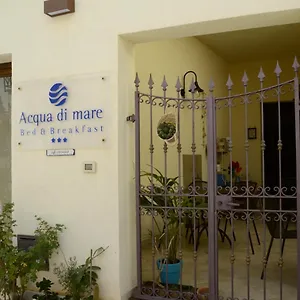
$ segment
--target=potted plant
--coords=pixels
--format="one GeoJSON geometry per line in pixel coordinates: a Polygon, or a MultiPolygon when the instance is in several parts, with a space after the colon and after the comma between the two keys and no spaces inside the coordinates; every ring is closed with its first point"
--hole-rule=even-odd
{"type": "Polygon", "coordinates": [[[179,226],[179,222],[177,222],[172,224],[168,224],[168,229],[163,231],[156,240],[159,240],[155,244],[156,251],[160,252],[160,257],[156,262],[159,273],[159,276],[161,283],[166,284],[166,283],[171,284],[178,284],[180,279],[182,266],[182,260],[177,259],[178,242],[179,226]],[[168,236],[167,242],[166,240],[166,231],[168,236]],[[164,253],[168,253],[167,257],[164,256],[164,253]]]}
{"type": "Polygon", "coordinates": [[[166,178],[158,169],[154,168],[155,172],[152,174],[147,172],[143,172],[142,176],[146,176],[150,182],[150,186],[143,186],[141,189],[140,199],[141,203],[146,210],[152,209],[153,205],[158,214],[162,217],[163,223],[163,230],[160,229],[157,223],[155,224],[159,229],[159,236],[155,238],[157,242],[156,249],[159,250],[162,246],[167,254],[167,256],[165,256],[160,252],[161,257],[157,261],[157,266],[160,275],[160,279],[163,284],[167,283],[170,284],[178,284],[180,279],[183,261],[177,258],[178,244],[179,226],[181,226],[178,215],[178,208],[183,200],[174,195],[178,187],[178,177],[172,178],[166,178]],[[166,215],[164,207],[172,207],[175,209],[170,209],[166,215]]]}
{"type": "Polygon", "coordinates": [[[35,281],[37,278],[37,273],[45,268],[46,260],[50,258],[53,252],[59,248],[59,235],[65,228],[63,225],[59,224],[52,226],[40,218],[36,217],[39,225],[35,231],[36,239],[36,244],[27,251],[22,250],[13,244],[13,238],[15,237],[14,230],[17,222],[12,218],[13,210],[13,204],[9,203],[9,204],[4,205],[2,214],[0,214],[0,294],[4,299],[13,300],[21,299],[27,287],[28,281],[35,281]]]}
{"type": "Polygon", "coordinates": [[[62,286],[67,295],[67,298],[71,298],[72,300],[93,299],[99,299],[99,288],[97,283],[98,277],[97,272],[101,269],[99,266],[93,265],[93,261],[104,252],[108,248],[100,248],[94,251],[91,250],[91,254],[86,260],[84,264],[80,265],[78,263],[76,257],[72,257],[67,261],[54,269],[54,273],[58,276],[59,282],[62,286]]]}
{"type": "Polygon", "coordinates": [[[231,175],[231,170],[232,172],[232,179],[233,179],[235,183],[239,183],[240,181],[240,179],[242,168],[240,165],[241,164],[237,161],[233,161],[232,160],[231,167],[229,163],[228,170],[228,174],[231,175]]]}
{"type": "Polygon", "coordinates": [[[36,283],[36,286],[39,290],[39,294],[35,294],[32,298],[38,300],[58,300],[60,299],[58,293],[51,291],[51,288],[53,284],[54,283],[45,278],[44,277],[41,281],[36,283]]]}
{"type": "Polygon", "coordinates": [[[165,114],[160,120],[157,127],[157,135],[164,141],[168,143],[174,143],[176,140],[177,126],[176,122],[176,118],[174,114],[170,113],[169,114],[165,114]]]}

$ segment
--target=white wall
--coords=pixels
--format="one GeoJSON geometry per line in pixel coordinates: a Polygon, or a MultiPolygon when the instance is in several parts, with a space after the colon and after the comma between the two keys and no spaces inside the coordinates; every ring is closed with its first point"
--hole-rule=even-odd
{"type": "MultiPolygon", "coordinates": [[[[130,266],[135,256],[135,244],[131,240],[133,236],[128,229],[135,220],[130,220],[125,232],[120,230],[121,222],[129,222],[120,206],[119,198],[124,194],[125,201],[129,201],[129,195],[124,193],[122,174],[119,170],[118,157],[119,153],[118,120],[125,119],[126,111],[119,111],[118,100],[118,84],[122,84],[122,79],[118,81],[118,37],[114,28],[107,30],[114,4],[98,5],[94,2],[92,9],[83,2],[77,4],[78,14],[52,19],[43,14],[43,1],[29,1],[16,8],[16,4],[1,3],[0,14],[5,27],[12,27],[12,30],[0,47],[0,53],[13,53],[13,70],[14,84],[12,112],[12,182],[12,200],[15,204],[15,217],[18,223],[17,233],[32,234],[36,224],[33,216],[37,214],[54,223],[64,223],[68,228],[61,240],[62,249],[67,257],[76,255],[81,262],[89,254],[89,249],[101,246],[110,246],[98,261],[101,267],[100,282],[101,295],[104,299],[115,300],[125,296],[134,285],[136,273],[134,267],[130,266]],[[81,75],[87,73],[108,73],[108,78],[110,94],[106,108],[112,114],[109,138],[111,145],[110,150],[92,149],[76,149],[75,158],[51,159],[45,156],[45,151],[17,151],[17,122],[18,104],[23,100],[21,92],[16,88],[24,82],[33,82],[37,79],[58,78],[62,80],[69,75],[81,75]],[[82,170],[82,161],[97,161],[98,172],[94,174],[84,174],[82,170]],[[11,16],[8,21],[3,14],[11,16]],[[7,26],[15,22],[16,26],[7,26]],[[125,260],[121,255],[128,255],[125,260]],[[122,219],[119,215],[121,209],[122,219]],[[99,24],[100,18],[103,25],[99,24]]],[[[39,101],[37,98],[35,106],[27,109],[46,110],[47,101],[39,101]]],[[[102,105],[103,99],[93,98],[88,106],[102,105]]],[[[61,255],[51,262],[63,261],[61,255]]],[[[122,100],[128,103],[128,94],[122,100]]],[[[122,126],[130,126],[123,121],[122,126]]]]}
{"type": "Polygon", "coordinates": [[[133,125],[125,122],[125,117],[131,114],[134,110],[133,92],[132,81],[123,80],[126,78],[134,78],[134,59],[133,55],[134,48],[132,44],[119,37],[118,70],[118,101],[119,105],[118,114],[118,140],[119,144],[118,155],[118,176],[119,218],[118,222],[119,240],[119,256],[120,272],[119,270],[120,294],[123,300],[128,300],[128,293],[132,288],[136,286],[136,281],[137,271],[136,267],[137,263],[136,256],[136,204],[134,178],[134,145],[135,129],[133,125]]]}
{"type": "MultiPolygon", "coordinates": [[[[241,6],[235,0],[219,3],[213,2],[193,1],[182,7],[182,1],[125,1],[117,0],[108,2],[76,0],[76,14],[51,19],[43,14],[43,1],[30,0],[24,1],[2,0],[0,4],[0,24],[3,31],[1,36],[0,55],[11,53],[13,58],[14,91],[12,97],[12,200],[16,205],[15,216],[19,224],[18,233],[32,233],[35,227],[34,214],[38,214],[51,221],[64,223],[68,228],[62,239],[62,247],[66,255],[77,255],[80,260],[86,256],[90,248],[101,246],[110,246],[109,250],[99,259],[102,269],[100,277],[103,298],[107,300],[126,299],[126,295],[135,284],[135,253],[134,234],[135,218],[131,214],[134,209],[132,184],[134,175],[130,165],[133,160],[131,137],[133,125],[125,123],[124,119],[132,109],[128,104],[132,99],[131,95],[133,63],[133,50],[130,45],[119,41],[118,34],[123,34],[135,41],[163,39],[196,35],[205,33],[249,27],[293,22],[299,19],[298,9],[300,4],[295,0],[286,1],[256,0],[241,6]],[[37,79],[62,78],[68,75],[77,75],[94,72],[99,73],[109,73],[110,91],[110,105],[108,109],[113,113],[110,129],[110,137],[111,147],[109,151],[98,149],[77,149],[76,158],[60,160],[47,158],[44,151],[17,151],[16,127],[18,106],[22,100],[22,93],[17,93],[17,87],[22,81],[33,82],[37,79]],[[101,168],[94,176],[86,176],[81,169],[81,163],[87,160],[95,160],[101,168]],[[252,14],[258,15],[245,18],[232,18],[252,14]],[[279,12],[269,15],[265,13],[270,11],[279,12]]],[[[44,109],[44,103],[36,101],[35,109],[44,109]]],[[[100,103],[102,99],[93,99],[91,105],[100,103]]]]}
{"type": "Polygon", "coordinates": [[[167,0],[163,2],[159,0],[145,1],[131,0],[126,2],[122,1],[117,5],[121,13],[119,17],[120,23],[120,33],[127,34],[134,39],[142,40],[152,39],[156,37],[164,39],[167,35],[171,38],[177,38],[195,35],[201,35],[210,33],[230,31],[240,29],[255,28],[265,26],[269,26],[290,23],[295,23],[299,21],[299,15],[298,11],[300,7],[298,0],[291,0],[283,2],[279,0],[274,1],[270,0],[261,1],[257,0],[245,3],[242,6],[237,0],[219,1],[206,1],[190,0],[185,6],[182,1],[176,0],[167,0]],[[185,25],[175,30],[174,27],[182,25],[185,25]],[[165,29],[160,31],[153,31],[156,29],[165,29]],[[162,18],[153,18],[158,15],[162,18]],[[138,32],[138,34],[131,35],[138,32]]]}

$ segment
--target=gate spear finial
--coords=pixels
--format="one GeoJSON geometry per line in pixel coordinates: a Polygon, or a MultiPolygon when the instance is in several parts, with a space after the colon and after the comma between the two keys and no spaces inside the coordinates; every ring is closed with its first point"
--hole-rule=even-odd
{"type": "Polygon", "coordinates": [[[230,89],[231,91],[233,84],[230,74],[228,76],[228,81],[227,79],[226,85],[229,91],[230,89]]]}
{"type": "Polygon", "coordinates": [[[298,70],[300,66],[297,59],[297,56],[295,56],[294,61],[292,66],[295,72],[298,72],[298,70]]]}
{"type": "Polygon", "coordinates": [[[213,92],[215,85],[213,80],[211,79],[209,83],[209,91],[212,92],[213,92]]]}
{"type": "Polygon", "coordinates": [[[177,92],[180,92],[182,87],[179,76],[178,75],[177,81],[175,87],[177,92]]]}
{"type": "Polygon", "coordinates": [[[136,76],[134,82],[136,87],[139,87],[140,80],[137,72],[136,71],[136,76]]]}
{"type": "Polygon", "coordinates": [[[162,86],[163,91],[166,91],[168,86],[168,83],[167,83],[165,75],[164,74],[162,85],[161,83],[161,88],[162,86]]]}
{"type": "Polygon", "coordinates": [[[152,78],[152,76],[151,72],[149,78],[148,83],[149,89],[153,89],[154,82],[152,78]]]}
{"type": "Polygon", "coordinates": [[[262,67],[260,67],[260,71],[259,72],[258,77],[260,80],[260,82],[263,82],[265,77],[265,75],[262,67]]]}
{"type": "Polygon", "coordinates": [[[247,86],[249,80],[247,74],[245,70],[242,78],[242,81],[245,87],[246,86],[247,86]]]}
{"type": "Polygon", "coordinates": [[[190,90],[189,90],[192,94],[195,93],[196,87],[194,80],[195,79],[192,79],[190,87],[190,90]]]}
{"type": "Polygon", "coordinates": [[[282,72],[281,68],[278,61],[277,62],[276,67],[274,71],[274,73],[275,73],[277,77],[279,77],[281,72],[282,72]]]}

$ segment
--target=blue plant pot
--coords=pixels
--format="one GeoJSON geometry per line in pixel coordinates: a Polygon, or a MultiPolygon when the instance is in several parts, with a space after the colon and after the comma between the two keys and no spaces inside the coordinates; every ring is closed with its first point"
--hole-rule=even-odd
{"type": "Polygon", "coordinates": [[[241,179],[240,176],[236,176],[236,183],[240,183],[241,179]]]}
{"type": "Polygon", "coordinates": [[[161,259],[158,259],[157,262],[157,266],[158,270],[161,270],[160,275],[160,279],[162,284],[167,284],[165,283],[172,284],[178,284],[180,280],[181,271],[182,267],[182,261],[181,259],[178,263],[172,264],[163,264],[161,259]]]}
{"type": "Polygon", "coordinates": [[[224,174],[217,174],[217,186],[220,187],[226,186],[226,180],[224,174]]]}

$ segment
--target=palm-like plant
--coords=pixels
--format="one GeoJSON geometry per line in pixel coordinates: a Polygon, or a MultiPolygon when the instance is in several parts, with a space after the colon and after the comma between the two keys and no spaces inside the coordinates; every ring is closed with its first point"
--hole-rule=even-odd
{"type": "Polygon", "coordinates": [[[178,177],[172,177],[170,178],[163,175],[158,169],[154,168],[155,173],[144,172],[140,175],[147,178],[150,184],[150,185],[141,187],[140,196],[140,202],[143,208],[147,211],[151,211],[152,214],[157,213],[163,218],[163,228],[161,231],[154,217],[154,219],[159,230],[158,241],[159,239],[159,245],[164,245],[167,251],[168,255],[165,262],[170,264],[178,262],[177,256],[178,244],[178,238],[180,222],[179,214],[183,205],[184,198],[178,197],[178,189],[179,185],[178,181],[178,177]]]}
{"type": "Polygon", "coordinates": [[[142,172],[141,177],[148,177],[148,182],[149,180],[150,185],[141,187],[141,191],[140,198],[142,207],[143,205],[147,210],[147,206],[154,206],[158,211],[162,208],[171,207],[179,207],[179,199],[176,193],[179,186],[178,177],[170,178],[163,175],[158,169],[154,168],[155,172],[151,173],[147,172],[142,172]]]}
{"type": "Polygon", "coordinates": [[[98,288],[97,279],[98,281],[98,276],[97,272],[102,268],[93,264],[94,259],[103,253],[107,249],[102,247],[94,251],[91,251],[91,255],[87,258],[85,264],[78,265],[77,261],[75,257],[69,258],[69,260],[59,266],[55,268],[54,273],[59,277],[59,282],[68,295],[69,296],[65,298],[71,298],[74,300],[89,299],[93,299],[94,290],[98,288]]]}

